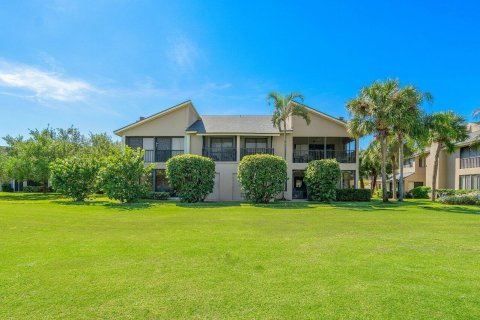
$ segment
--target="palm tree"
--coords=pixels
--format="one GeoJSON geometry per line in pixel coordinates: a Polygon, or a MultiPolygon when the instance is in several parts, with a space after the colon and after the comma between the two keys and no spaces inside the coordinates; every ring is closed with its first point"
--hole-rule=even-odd
{"type": "Polygon", "coordinates": [[[375,144],[370,144],[366,150],[362,150],[360,154],[359,160],[360,166],[361,178],[365,177],[365,176],[370,178],[370,190],[372,195],[374,194],[376,186],[376,182],[377,178],[380,173],[381,169],[380,158],[380,153],[377,149],[375,144]]]}
{"type": "Polygon", "coordinates": [[[480,108],[476,109],[473,113],[473,117],[476,118],[476,117],[480,117],[480,108]]]}
{"type": "Polygon", "coordinates": [[[432,201],[436,201],[436,193],[438,169],[438,163],[441,150],[444,149],[449,153],[455,152],[455,142],[465,140],[468,136],[464,118],[451,111],[446,112],[437,112],[428,117],[427,125],[429,132],[429,140],[431,144],[435,143],[437,146],[434,158],[433,178],[432,185],[432,201]]]}
{"type": "Polygon", "coordinates": [[[300,117],[306,121],[307,125],[310,124],[310,118],[307,109],[303,105],[296,103],[295,99],[297,99],[303,102],[304,98],[302,94],[295,92],[289,94],[284,96],[278,92],[270,92],[267,97],[268,104],[273,103],[275,108],[272,117],[272,122],[275,128],[277,128],[283,133],[284,139],[284,159],[287,160],[287,140],[286,136],[287,132],[287,121],[289,117],[296,116],[300,117]]]}
{"type": "Polygon", "coordinates": [[[396,144],[398,147],[398,155],[399,177],[398,193],[399,193],[398,201],[403,201],[404,195],[404,175],[403,171],[404,153],[404,146],[408,137],[421,139],[421,137],[424,133],[423,113],[419,106],[425,101],[432,102],[433,98],[431,94],[427,92],[423,93],[411,85],[403,88],[398,91],[394,98],[394,102],[390,114],[391,128],[397,140],[396,144]]]}
{"type": "Polygon", "coordinates": [[[390,133],[391,125],[390,115],[395,96],[399,90],[398,80],[388,80],[384,82],[376,81],[369,87],[362,88],[358,96],[347,103],[347,107],[352,117],[348,124],[348,130],[356,139],[366,135],[373,134],[380,141],[381,151],[381,169],[383,196],[383,201],[388,203],[388,195],[386,191],[386,167],[387,137],[390,133]]]}

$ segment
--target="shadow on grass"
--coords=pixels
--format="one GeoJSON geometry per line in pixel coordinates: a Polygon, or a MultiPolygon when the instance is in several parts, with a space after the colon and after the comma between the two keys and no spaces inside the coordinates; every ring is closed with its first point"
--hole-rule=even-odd
{"type": "Polygon", "coordinates": [[[154,205],[150,202],[136,202],[134,203],[107,203],[103,205],[106,208],[119,210],[123,211],[127,211],[142,210],[150,208],[154,205]]]}
{"type": "Polygon", "coordinates": [[[179,207],[186,208],[198,209],[207,208],[218,208],[233,207],[237,207],[241,206],[242,202],[212,202],[206,201],[208,202],[189,203],[181,202],[175,202],[175,205],[179,207]]]}
{"type": "Polygon", "coordinates": [[[464,207],[451,205],[433,206],[423,205],[419,205],[420,208],[431,211],[443,212],[450,213],[471,214],[476,215],[480,215],[480,208],[479,206],[475,206],[473,205],[468,207],[464,207]]]}
{"type": "Polygon", "coordinates": [[[61,195],[56,193],[30,193],[16,192],[14,193],[0,192],[0,200],[3,201],[29,201],[46,200],[50,200],[63,199],[65,198],[61,195]]]}

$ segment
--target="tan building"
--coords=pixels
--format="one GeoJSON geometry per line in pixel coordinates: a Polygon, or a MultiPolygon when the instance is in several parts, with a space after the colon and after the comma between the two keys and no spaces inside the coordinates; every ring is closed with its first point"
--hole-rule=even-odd
{"type": "MultiPolygon", "coordinates": [[[[283,138],[278,129],[273,127],[270,116],[250,116],[246,115],[230,116],[200,116],[190,100],[180,104],[116,130],[115,134],[121,137],[123,145],[128,145],[133,148],[141,148],[145,150],[145,162],[156,164],[152,183],[154,191],[169,191],[168,182],[165,177],[165,162],[171,157],[179,154],[188,153],[202,155],[212,158],[216,165],[215,187],[208,200],[223,201],[242,200],[242,192],[237,181],[237,169],[239,161],[244,155],[262,153],[273,154],[283,156],[283,138]]],[[[307,198],[303,175],[308,161],[319,159],[334,158],[339,161],[342,172],[341,187],[352,188],[357,187],[358,171],[358,141],[350,137],[346,129],[346,123],[341,119],[330,116],[306,106],[312,120],[308,126],[303,119],[295,117],[288,120],[287,146],[288,180],[285,195],[287,199],[307,198]]]]}
{"type": "MultiPolygon", "coordinates": [[[[449,154],[446,150],[441,150],[439,158],[437,180],[437,189],[453,189],[480,190],[480,124],[476,123],[470,123],[466,126],[470,136],[464,141],[456,143],[456,148],[454,152],[449,154]]],[[[406,159],[404,163],[404,171],[405,193],[417,186],[423,185],[432,187],[433,177],[434,159],[437,148],[437,144],[434,144],[422,154],[417,154],[412,157],[406,159]]],[[[391,190],[391,178],[389,178],[388,190],[391,190]]],[[[381,188],[381,183],[377,180],[377,186],[381,188]]],[[[397,181],[399,176],[397,171],[397,181]]]]}

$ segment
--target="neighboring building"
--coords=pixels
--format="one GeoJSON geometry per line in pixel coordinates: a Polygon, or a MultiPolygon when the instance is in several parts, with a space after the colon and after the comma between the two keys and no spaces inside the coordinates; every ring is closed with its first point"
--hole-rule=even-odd
{"type": "MultiPolygon", "coordinates": [[[[179,154],[188,153],[202,155],[212,158],[216,165],[215,185],[214,190],[207,199],[224,201],[235,200],[242,200],[242,194],[237,178],[237,169],[239,161],[244,155],[265,153],[283,156],[283,135],[272,125],[271,116],[238,115],[234,116],[200,116],[190,100],[180,104],[116,130],[115,134],[121,137],[123,145],[128,145],[133,148],[141,148],[145,150],[145,162],[156,163],[152,183],[154,191],[170,191],[165,174],[165,162],[171,157],[179,154]]],[[[346,123],[341,119],[333,117],[306,106],[312,120],[309,126],[303,119],[295,117],[288,119],[287,148],[288,178],[285,195],[287,199],[307,198],[303,176],[308,161],[319,159],[334,158],[339,161],[342,172],[341,187],[352,188],[357,187],[358,171],[358,142],[347,134],[346,123]]]]}
{"type": "MultiPolygon", "coordinates": [[[[439,158],[437,180],[437,188],[475,190],[480,190],[480,123],[470,123],[466,125],[469,132],[469,137],[464,141],[456,143],[456,148],[454,152],[450,154],[445,150],[441,150],[439,158]]],[[[405,159],[404,166],[405,193],[414,187],[423,185],[432,187],[433,175],[434,159],[437,148],[437,144],[433,144],[430,148],[421,153],[405,159]]],[[[392,190],[392,180],[389,176],[388,190],[392,190]]],[[[377,187],[381,188],[380,178],[377,182],[377,187]]],[[[397,170],[397,182],[399,177],[397,170]]]]}

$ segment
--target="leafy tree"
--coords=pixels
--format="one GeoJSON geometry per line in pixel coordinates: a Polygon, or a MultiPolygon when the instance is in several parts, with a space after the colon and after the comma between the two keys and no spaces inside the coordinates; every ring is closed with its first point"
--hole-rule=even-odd
{"type": "Polygon", "coordinates": [[[243,157],[238,167],[237,178],[242,188],[245,192],[246,199],[255,203],[268,203],[284,190],[285,181],[287,180],[287,164],[285,160],[277,156],[265,154],[258,154],[256,155],[250,155],[243,157]]]}
{"type": "Polygon", "coordinates": [[[359,138],[372,133],[380,142],[381,156],[382,193],[384,202],[388,202],[388,195],[386,189],[387,185],[386,176],[387,150],[387,138],[391,130],[391,112],[394,99],[399,90],[398,80],[388,80],[384,82],[376,81],[369,87],[362,88],[358,96],[347,103],[347,107],[352,117],[348,124],[348,130],[354,137],[359,138]]]}
{"type": "Polygon", "coordinates": [[[117,155],[122,152],[121,145],[120,141],[114,141],[108,134],[104,133],[95,134],[91,132],[88,137],[86,145],[85,152],[97,159],[102,159],[112,155],[117,155]]]}
{"type": "MultiPolygon", "coordinates": [[[[390,113],[391,130],[395,137],[396,141],[393,146],[398,147],[398,152],[391,152],[392,155],[397,155],[399,174],[399,201],[403,201],[404,195],[404,175],[403,171],[404,153],[404,147],[408,139],[421,139],[421,135],[425,135],[425,129],[423,113],[419,106],[425,101],[432,102],[433,98],[430,93],[423,93],[413,86],[409,85],[402,88],[394,95],[392,107],[390,113]]],[[[393,189],[393,196],[395,199],[396,193],[393,189]]],[[[394,168],[397,166],[392,164],[394,168]]],[[[394,186],[396,185],[394,180],[394,186]]]]}
{"type": "Polygon", "coordinates": [[[307,186],[308,195],[311,200],[325,202],[336,201],[336,189],[341,177],[341,173],[339,163],[334,159],[325,159],[323,160],[317,160],[309,162],[306,167],[304,181],[307,186]]]}
{"type": "Polygon", "coordinates": [[[59,192],[66,196],[74,199],[74,201],[83,201],[89,195],[95,192],[95,189],[99,167],[98,163],[93,159],[89,157],[84,157],[76,156],[65,159],[56,159],[51,165],[51,169],[52,173],[51,178],[52,185],[55,191],[59,192]]]}
{"type": "Polygon", "coordinates": [[[147,192],[146,185],[142,182],[142,178],[152,170],[152,167],[146,167],[144,161],[143,154],[143,150],[133,150],[126,146],[124,153],[117,154],[106,158],[105,167],[100,170],[100,185],[102,189],[109,198],[118,200],[122,202],[135,202],[147,192]]]}
{"type": "Polygon", "coordinates": [[[213,191],[215,174],[215,164],[213,160],[209,158],[197,155],[187,154],[182,155],[178,155],[171,158],[166,162],[166,175],[170,185],[176,192],[182,202],[197,202],[204,201],[207,195],[213,191]]]}
{"type": "Polygon", "coordinates": [[[451,111],[439,112],[430,115],[427,121],[427,126],[429,130],[429,140],[430,144],[436,144],[436,148],[434,158],[433,178],[432,185],[432,201],[436,201],[436,196],[438,168],[438,163],[441,150],[445,149],[446,153],[452,153],[455,149],[455,142],[464,140],[469,136],[465,125],[464,118],[451,111]]]}
{"type": "MultiPolygon", "coordinates": [[[[307,109],[302,105],[296,102],[297,99],[303,102],[304,98],[302,94],[295,92],[289,94],[284,96],[278,92],[270,92],[267,97],[267,100],[269,104],[273,103],[274,107],[272,118],[272,122],[275,128],[277,128],[283,133],[284,143],[284,159],[287,160],[287,120],[293,116],[297,116],[305,120],[306,124],[310,124],[310,118],[307,109]]],[[[282,197],[284,200],[284,194],[282,190],[282,197]]]]}

